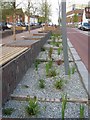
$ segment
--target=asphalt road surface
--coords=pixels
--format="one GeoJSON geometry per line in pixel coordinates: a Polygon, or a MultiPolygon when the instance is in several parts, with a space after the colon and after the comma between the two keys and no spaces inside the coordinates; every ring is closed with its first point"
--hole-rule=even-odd
{"type": "Polygon", "coordinates": [[[76,28],[67,28],[67,36],[74,47],[78,53],[82,60],[82,61],[85,65],[89,72],[90,74],[90,31],[82,31],[76,28]]]}

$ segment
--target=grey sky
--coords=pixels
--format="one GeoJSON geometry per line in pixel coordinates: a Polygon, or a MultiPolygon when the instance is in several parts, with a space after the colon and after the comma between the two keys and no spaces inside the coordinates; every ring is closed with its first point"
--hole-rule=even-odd
{"type": "MultiPolygon", "coordinates": [[[[58,16],[58,10],[57,12],[58,5],[58,0],[46,0],[51,4],[52,8],[51,6],[52,12],[52,18],[51,16],[52,22],[57,24],[58,16]]],[[[66,0],[67,6],[69,5],[67,4],[88,4],[88,3],[90,0],[66,0]]],[[[18,4],[19,3],[22,2],[23,4],[19,6],[25,7],[25,5],[23,5],[28,3],[28,0],[16,0],[18,4]]],[[[37,7],[40,1],[41,3],[41,0],[30,0],[37,3],[37,7]]],[[[60,3],[62,1],[60,0],[59,0],[60,3]]]]}

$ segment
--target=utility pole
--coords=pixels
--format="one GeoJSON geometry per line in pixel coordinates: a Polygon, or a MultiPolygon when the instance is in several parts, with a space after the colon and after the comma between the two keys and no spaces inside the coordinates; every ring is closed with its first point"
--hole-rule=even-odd
{"type": "Polygon", "coordinates": [[[16,9],[15,0],[13,3],[14,14],[13,17],[13,24],[14,22],[13,27],[13,36],[15,41],[16,39],[16,9]]]}
{"type": "Polygon", "coordinates": [[[62,38],[63,48],[64,60],[65,70],[65,74],[68,75],[69,67],[68,53],[68,48],[67,41],[67,37],[66,24],[66,0],[62,0],[61,2],[62,14],[62,38]]]}

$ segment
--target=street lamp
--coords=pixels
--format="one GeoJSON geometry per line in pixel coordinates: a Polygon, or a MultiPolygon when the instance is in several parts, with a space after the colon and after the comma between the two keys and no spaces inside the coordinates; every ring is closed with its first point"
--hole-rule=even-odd
{"type": "Polygon", "coordinates": [[[67,45],[68,47],[67,42],[67,37],[66,24],[66,0],[62,0],[61,4],[62,6],[61,5],[62,9],[62,36],[63,48],[64,60],[65,70],[65,74],[68,75],[69,67],[68,53],[68,50],[67,45]]]}

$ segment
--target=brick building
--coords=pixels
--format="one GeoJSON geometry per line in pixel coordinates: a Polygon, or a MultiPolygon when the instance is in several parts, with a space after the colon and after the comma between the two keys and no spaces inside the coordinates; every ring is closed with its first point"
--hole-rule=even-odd
{"type": "MultiPolygon", "coordinates": [[[[24,22],[24,18],[25,20],[24,15],[22,8],[18,9],[16,9],[16,22],[24,22]]],[[[6,22],[13,22],[13,14],[9,15],[7,15],[6,18],[6,22]]]]}
{"type": "Polygon", "coordinates": [[[71,23],[72,24],[76,22],[79,23],[77,22],[82,22],[83,10],[84,9],[80,10],[82,9],[77,9],[67,12],[67,14],[66,19],[67,23],[71,23]],[[76,17],[77,20],[75,22],[75,14],[77,18],[76,17]]]}
{"type": "Polygon", "coordinates": [[[67,24],[70,24],[68,25],[72,24],[76,23],[75,24],[82,22],[83,17],[83,13],[85,8],[87,5],[88,4],[74,4],[72,1],[67,7],[67,12],[66,16],[67,14],[66,18],[67,24]]]}

